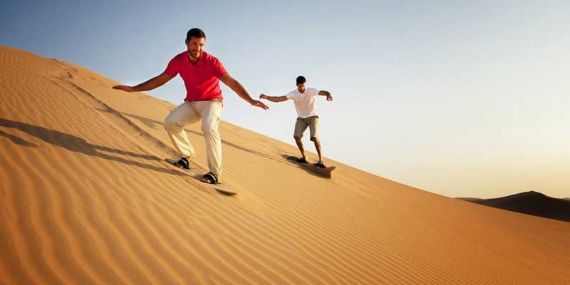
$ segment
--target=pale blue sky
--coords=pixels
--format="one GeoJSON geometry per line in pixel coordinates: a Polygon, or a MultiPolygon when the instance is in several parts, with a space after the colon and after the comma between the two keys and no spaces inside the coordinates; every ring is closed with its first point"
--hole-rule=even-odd
{"type": "MultiPolygon", "coordinates": [[[[325,155],[384,177],[447,196],[495,197],[533,190],[557,197],[570,197],[570,118],[568,94],[570,90],[570,1],[350,1],[332,4],[328,1],[65,1],[3,1],[0,5],[0,44],[27,50],[46,57],[53,57],[76,63],[116,80],[131,84],[140,83],[163,71],[169,59],[184,49],[185,32],[191,27],[201,27],[207,34],[206,50],[221,59],[228,70],[256,97],[261,92],[279,96],[293,89],[295,76],[302,74],[307,77],[309,86],[332,91],[335,102],[319,101],[322,140],[325,155]]],[[[250,107],[225,87],[224,120],[290,143],[295,117],[293,103],[270,104],[271,110],[264,112],[250,107]]],[[[186,93],[179,77],[149,94],[176,103],[180,103],[186,93]]]]}

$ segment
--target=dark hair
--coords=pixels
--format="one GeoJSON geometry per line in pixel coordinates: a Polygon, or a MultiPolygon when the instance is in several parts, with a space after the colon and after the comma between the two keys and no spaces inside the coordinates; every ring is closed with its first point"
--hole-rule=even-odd
{"type": "Polygon", "coordinates": [[[197,28],[192,28],[187,32],[186,41],[191,41],[189,40],[193,37],[198,38],[206,38],[206,36],[204,32],[201,29],[197,28]]]}
{"type": "Polygon", "coordinates": [[[306,78],[303,76],[299,76],[296,78],[296,82],[297,86],[298,84],[302,84],[306,82],[306,78]]]}

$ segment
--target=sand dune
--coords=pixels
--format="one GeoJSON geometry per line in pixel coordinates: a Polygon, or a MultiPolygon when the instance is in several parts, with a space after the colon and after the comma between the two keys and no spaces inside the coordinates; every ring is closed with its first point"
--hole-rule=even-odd
{"type": "Polygon", "coordinates": [[[558,199],[550,197],[538,192],[533,191],[529,191],[503,197],[490,199],[466,198],[458,198],[467,201],[493,207],[542,217],[570,222],[570,201],[563,199],[558,199]]]}
{"type": "MultiPolygon", "coordinates": [[[[167,165],[161,160],[174,154],[161,122],[173,105],[141,93],[125,93],[110,89],[117,82],[70,63],[41,57],[8,47],[0,47],[0,245],[0,284],[359,284],[570,284],[570,223],[529,216],[482,206],[437,195],[376,176],[337,162],[334,180],[315,176],[284,160],[282,154],[297,152],[295,147],[227,123],[222,123],[224,166],[224,184],[241,192],[235,197],[222,196],[185,173],[167,165]]],[[[196,176],[206,164],[203,137],[197,125],[187,128],[198,152],[196,176]]],[[[227,104],[226,108],[245,108],[227,104]]]]}

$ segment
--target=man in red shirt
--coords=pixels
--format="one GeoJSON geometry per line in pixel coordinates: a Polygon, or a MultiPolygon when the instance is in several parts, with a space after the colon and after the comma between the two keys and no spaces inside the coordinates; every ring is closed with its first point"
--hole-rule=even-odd
{"type": "Polygon", "coordinates": [[[183,79],[187,93],[184,102],[169,113],[164,122],[165,127],[175,147],[180,154],[180,159],[166,159],[173,165],[186,169],[190,168],[189,159],[195,152],[184,129],[185,125],[202,120],[201,127],[205,138],[209,171],[202,178],[203,182],[214,184],[220,183],[222,168],[222,158],[221,139],[218,128],[223,107],[222,102],[223,98],[219,83],[221,81],[235,92],[243,99],[253,106],[265,109],[269,108],[260,101],[253,99],[242,85],[230,75],[218,59],[203,50],[206,38],[205,33],[196,27],[188,31],[186,41],[187,50],[177,55],[171,60],[163,73],[145,82],[135,86],[116,85],[112,88],[130,92],[148,91],[161,86],[179,74],[183,79]]]}

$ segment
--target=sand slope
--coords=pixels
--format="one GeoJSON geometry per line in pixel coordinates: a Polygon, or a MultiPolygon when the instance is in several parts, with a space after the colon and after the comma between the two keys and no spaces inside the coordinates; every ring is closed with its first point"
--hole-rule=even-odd
{"type": "MultiPolygon", "coordinates": [[[[489,284],[570,284],[570,223],[539,218],[486,207],[433,194],[375,176],[339,163],[333,180],[319,178],[283,160],[282,154],[295,152],[297,148],[227,123],[223,123],[224,183],[241,192],[237,197],[219,195],[183,172],[165,165],[161,158],[171,155],[173,150],[160,122],[174,105],[143,94],[125,93],[110,89],[116,82],[78,66],[7,47],[0,47],[0,270],[0,284],[417,284],[489,284]]],[[[204,142],[197,124],[188,128],[198,153],[198,164],[205,165],[204,142]]],[[[243,108],[244,114],[271,117],[271,113],[255,113],[245,105],[224,108],[243,108]]]]}

